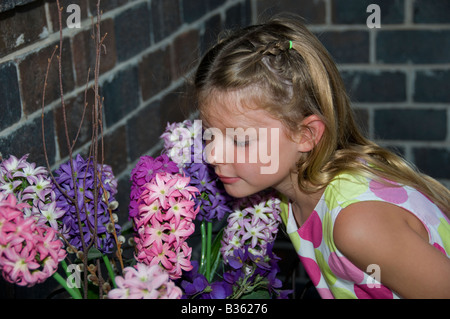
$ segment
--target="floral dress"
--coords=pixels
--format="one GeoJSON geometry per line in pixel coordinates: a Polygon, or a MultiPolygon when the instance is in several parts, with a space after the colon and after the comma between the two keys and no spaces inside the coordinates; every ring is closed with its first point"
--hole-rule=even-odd
{"type": "Polygon", "coordinates": [[[282,201],[281,214],[287,232],[302,263],[315,287],[322,298],[330,299],[335,298],[370,298],[397,299],[402,297],[380,283],[381,271],[376,276],[376,265],[364,272],[359,269],[338,250],[334,242],[333,233],[334,224],[339,212],[350,204],[362,201],[381,201],[394,204],[405,209],[415,215],[424,224],[429,236],[429,243],[450,258],[450,225],[448,219],[439,208],[420,192],[408,186],[395,187],[386,185],[365,177],[343,173],[334,178],[326,188],[316,207],[309,217],[300,228],[297,227],[290,204],[286,201],[282,201]]]}

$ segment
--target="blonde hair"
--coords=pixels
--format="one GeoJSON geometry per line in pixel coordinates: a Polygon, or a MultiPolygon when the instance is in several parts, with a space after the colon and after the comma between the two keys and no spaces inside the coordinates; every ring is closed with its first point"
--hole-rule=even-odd
{"type": "Polygon", "coordinates": [[[258,100],[258,105],[283,122],[290,132],[297,132],[302,128],[299,123],[306,117],[313,114],[319,116],[325,125],[325,130],[320,140],[311,152],[307,153],[297,164],[299,186],[302,191],[311,193],[324,188],[338,173],[345,172],[362,174],[385,182],[390,181],[413,187],[426,195],[446,214],[450,215],[450,191],[434,179],[421,173],[405,160],[364,137],[356,123],[344,85],[334,61],[321,43],[305,26],[297,17],[276,17],[263,24],[247,27],[232,33],[220,41],[205,54],[195,74],[194,87],[200,111],[206,113],[205,107],[214,92],[226,92],[242,90],[256,93],[249,97],[258,100]]]}

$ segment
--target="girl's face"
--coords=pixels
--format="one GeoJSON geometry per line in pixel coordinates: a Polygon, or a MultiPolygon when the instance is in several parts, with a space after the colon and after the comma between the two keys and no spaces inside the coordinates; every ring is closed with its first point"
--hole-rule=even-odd
{"type": "Polygon", "coordinates": [[[276,189],[287,183],[291,184],[291,175],[300,156],[298,145],[286,134],[287,130],[282,122],[272,116],[266,111],[258,108],[249,101],[245,99],[245,106],[242,105],[242,99],[240,93],[223,93],[218,97],[213,98],[211,102],[204,106],[207,111],[202,121],[205,129],[204,139],[208,139],[208,133],[212,133],[205,149],[207,161],[214,166],[216,173],[222,181],[228,194],[234,197],[245,197],[271,187],[276,189]]]}

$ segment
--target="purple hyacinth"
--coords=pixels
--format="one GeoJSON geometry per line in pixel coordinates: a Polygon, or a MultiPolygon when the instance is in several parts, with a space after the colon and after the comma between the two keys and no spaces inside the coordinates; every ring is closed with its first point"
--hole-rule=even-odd
{"type": "Polygon", "coordinates": [[[179,169],[175,163],[169,159],[167,155],[163,154],[155,158],[147,155],[141,157],[136,165],[131,172],[131,177],[130,179],[132,183],[131,188],[129,210],[129,214],[130,218],[135,218],[138,214],[138,202],[144,188],[143,186],[151,181],[157,175],[155,174],[164,172],[172,174],[178,173],[179,169]]]}
{"type": "Polygon", "coordinates": [[[193,269],[188,272],[184,272],[182,279],[177,282],[179,286],[181,286],[183,290],[183,299],[225,299],[232,294],[232,287],[227,282],[223,280],[219,280],[211,283],[209,283],[205,276],[198,272],[198,261],[192,261],[193,269]]]}
{"type": "MultiPolygon", "coordinates": [[[[117,191],[117,182],[110,166],[98,164],[97,168],[98,180],[97,186],[99,191],[94,195],[94,168],[92,159],[85,160],[79,153],[72,161],[75,179],[75,185],[73,179],[72,172],[69,161],[61,165],[55,172],[55,179],[63,191],[62,193],[58,187],[52,186],[56,196],[56,205],[66,212],[62,220],[64,225],[67,229],[65,236],[69,243],[77,249],[81,251],[83,246],[82,241],[88,246],[95,231],[95,225],[97,225],[97,241],[94,246],[99,249],[102,253],[110,253],[113,251],[115,242],[113,234],[112,224],[110,218],[109,209],[113,210],[117,209],[118,204],[115,198],[117,191]],[[75,199],[75,186],[76,184],[78,200],[77,204],[80,214],[80,219],[82,231],[80,232],[79,222],[76,207],[74,203],[71,199],[75,199]],[[97,222],[95,219],[95,211],[97,208],[97,222]],[[97,200],[97,207],[95,207],[95,196],[97,200]]],[[[120,234],[121,227],[116,223],[114,224],[117,235],[120,234]]]]}
{"type": "Polygon", "coordinates": [[[262,192],[252,196],[240,199],[234,202],[233,211],[228,217],[228,224],[224,231],[221,250],[225,263],[232,254],[235,249],[241,249],[247,245],[250,253],[255,256],[267,256],[267,245],[273,242],[276,238],[279,225],[281,221],[280,212],[280,200],[270,192],[262,192]]]}

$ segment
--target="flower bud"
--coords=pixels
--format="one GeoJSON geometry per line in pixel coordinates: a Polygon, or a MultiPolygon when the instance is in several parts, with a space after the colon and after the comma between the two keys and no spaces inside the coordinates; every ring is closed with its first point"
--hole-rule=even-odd
{"type": "Polygon", "coordinates": [[[77,251],[76,255],[78,259],[83,260],[84,260],[84,253],[81,251],[77,251]]]}
{"type": "MultiPolygon", "coordinates": [[[[108,204],[108,209],[112,210],[116,210],[117,209],[119,205],[118,201],[113,201],[108,204]]],[[[116,223],[116,220],[115,221],[116,223]]]]}
{"type": "Polygon", "coordinates": [[[110,223],[109,222],[106,226],[106,229],[108,233],[113,233],[115,229],[114,224],[110,223]]]}
{"type": "Polygon", "coordinates": [[[89,264],[88,267],[88,271],[91,273],[95,273],[96,269],[97,271],[97,266],[96,266],[93,264],[89,264]]]}

